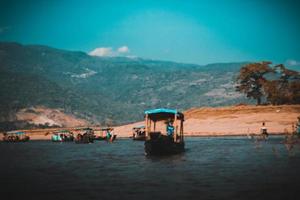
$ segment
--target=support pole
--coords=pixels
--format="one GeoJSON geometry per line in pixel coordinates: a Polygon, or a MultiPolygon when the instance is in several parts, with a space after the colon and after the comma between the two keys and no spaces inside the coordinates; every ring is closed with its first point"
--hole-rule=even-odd
{"type": "Polygon", "coordinates": [[[178,130],[177,125],[177,113],[175,113],[174,122],[174,134],[173,132],[174,136],[173,134],[174,140],[174,142],[177,142],[177,128],[178,130]]]}
{"type": "Polygon", "coordinates": [[[150,137],[149,136],[149,131],[148,122],[149,118],[148,120],[148,114],[146,114],[145,124],[146,138],[150,137]]]}
{"type": "Polygon", "coordinates": [[[185,121],[181,120],[181,124],[180,137],[180,141],[183,142],[183,133],[184,135],[183,130],[184,132],[183,126],[183,122],[185,121]]]}

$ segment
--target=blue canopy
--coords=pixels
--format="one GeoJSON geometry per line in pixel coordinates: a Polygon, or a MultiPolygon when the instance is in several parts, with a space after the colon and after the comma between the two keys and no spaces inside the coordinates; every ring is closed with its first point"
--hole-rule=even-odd
{"type": "Polygon", "coordinates": [[[178,110],[173,109],[159,108],[160,109],[147,110],[145,111],[145,115],[147,115],[151,118],[150,119],[157,121],[158,120],[162,120],[172,118],[173,118],[176,114],[178,119],[184,120],[184,115],[180,112],[176,111],[178,110]]]}
{"type": "Polygon", "coordinates": [[[6,133],[9,134],[14,134],[19,135],[26,134],[24,132],[18,131],[10,131],[6,133]]]}
{"type": "Polygon", "coordinates": [[[147,110],[146,109],[145,114],[151,114],[166,113],[177,114],[177,110],[172,109],[158,108],[160,109],[147,110]]]}

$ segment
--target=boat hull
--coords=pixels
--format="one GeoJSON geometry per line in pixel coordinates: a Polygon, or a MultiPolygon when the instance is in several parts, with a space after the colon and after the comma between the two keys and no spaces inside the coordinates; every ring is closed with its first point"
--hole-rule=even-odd
{"type": "Polygon", "coordinates": [[[28,142],[30,139],[30,137],[28,136],[23,137],[25,138],[13,137],[9,137],[11,136],[8,137],[3,139],[4,142],[28,142]]]}
{"type": "Polygon", "coordinates": [[[93,143],[94,141],[94,137],[92,135],[86,134],[80,135],[82,134],[78,134],[75,140],[75,143],[78,144],[84,144],[93,143]]]}
{"type": "Polygon", "coordinates": [[[100,137],[95,137],[94,140],[100,141],[105,140],[108,138],[106,137],[98,136],[100,137]]]}
{"type": "Polygon", "coordinates": [[[146,139],[146,137],[144,136],[136,136],[132,138],[133,140],[140,141],[145,141],[146,139]]]}
{"type": "Polygon", "coordinates": [[[103,141],[101,140],[111,141],[111,142],[115,140],[117,136],[118,135],[113,135],[112,138],[108,138],[105,136],[106,137],[98,136],[100,137],[95,137],[94,140],[103,141]]]}
{"type": "Polygon", "coordinates": [[[153,155],[158,156],[169,155],[178,154],[184,152],[185,148],[184,147],[184,142],[178,142],[180,143],[175,142],[170,138],[166,138],[160,137],[162,138],[154,139],[150,139],[145,141],[145,154],[148,155],[153,155]]]}

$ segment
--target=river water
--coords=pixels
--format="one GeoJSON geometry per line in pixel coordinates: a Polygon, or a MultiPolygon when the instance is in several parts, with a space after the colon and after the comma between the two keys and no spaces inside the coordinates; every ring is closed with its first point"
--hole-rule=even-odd
{"type": "Polygon", "coordinates": [[[98,141],[92,144],[58,143],[53,143],[49,141],[31,141],[27,143],[0,143],[1,160],[0,171],[1,199],[18,199],[22,198],[31,199],[123,199],[237,199],[299,199],[300,191],[300,145],[287,146],[282,143],[284,137],[272,137],[266,142],[256,142],[245,137],[196,138],[186,138],[186,152],[180,155],[165,157],[144,157],[144,143],[127,139],[119,139],[112,143],[108,143],[104,141],[98,141]]]}

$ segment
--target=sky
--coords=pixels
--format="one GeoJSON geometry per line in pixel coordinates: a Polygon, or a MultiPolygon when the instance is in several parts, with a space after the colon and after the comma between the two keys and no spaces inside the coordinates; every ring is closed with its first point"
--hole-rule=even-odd
{"type": "Polygon", "coordinates": [[[300,1],[286,0],[169,0],[102,0],[94,1],[86,0],[82,1],[76,0],[29,0],[25,1],[9,0],[0,0],[0,41],[18,42],[24,44],[39,44],[69,50],[83,51],[93,56],[116,56],[141,57],[151,59],[166,60],[189,63],[204,64],[222,62],[256,61],[267,60],[276,63],[285,63],[289,65],[300,65],[300,1]]]}

